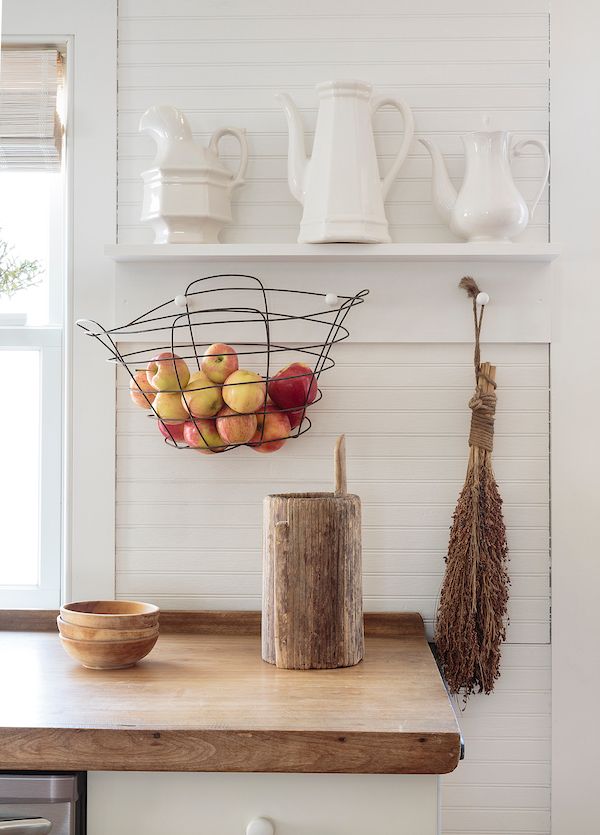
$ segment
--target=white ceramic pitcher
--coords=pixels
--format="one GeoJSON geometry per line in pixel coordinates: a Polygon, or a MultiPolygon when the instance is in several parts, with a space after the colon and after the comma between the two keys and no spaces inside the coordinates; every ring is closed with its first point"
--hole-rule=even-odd
{"type": "Polygon", "coordinates": [[[468,241],[509,241],[524,231],[542,196],[549,174],[550,160],[547,145],[535,138],[525,139],[512,145],[512,135],[507,131],[483,130],[462,135],[465,152],[465,172],[462,185],[458,193],[451,182],[440,150],[430,139],[421,138],[420,142],[427,148],[433,160],[433,202],[438,212],[454,234],[468,241]],[[533,145],[542,152],[545,164],[538,193],[529,208],[514,183],[511,168],[511,160],[520,154],[526,145],[533,145]]]}
{"type": "Polygon", "coordinates": [[[373,97],[371,84],[349,80],[326,82],[316,85],[320,100],[312,156],[308,158],[305,151],[304,130],[300,116],[290,96],[286,94],[277,95],[287,117],[289,133],[288,179],[291,192],[304,208],[298,241],[312,243],[337,242],[355,242],[374,243],[390,241],[384,206],[384,200],[408,153],[414,131],[413,116],[407,104],[400,99],[386,96],[373,97]],[[385,104],[399,109],[404,121],[404,138],[391,168],[382,181],[379,171],[372,126],[372,115],[385,104]]]}
{"type": "Polygon", "coordinates": [[[214,132],[207,148],[195,141],[185,115],[175,107],[163,105],[150,107],[141,118],[139,130],[153,137],[157,145],[156,157],[152,168],[143,172],[144,190],[141,220],[152,223],[155,234],[155,243],[216,243],[222,227],[231,221],[231,201],[232,191],[243,184],[248,155],[245,130],[236,128],[221,128],[214,132]],[[219,160],[218,143],[224,135],[234,135],[240,146],[240,161],[237,173],[232,172],[219,160]]]}

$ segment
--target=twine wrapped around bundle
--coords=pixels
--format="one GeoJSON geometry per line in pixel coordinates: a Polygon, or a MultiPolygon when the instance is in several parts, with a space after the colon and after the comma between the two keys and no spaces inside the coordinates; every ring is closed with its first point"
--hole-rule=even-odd
{"type": "Polygon", "coordinates": [[[453,694],[462,693],[466,698],[474,692],[490,693],[500,673],[501,647],[506,635],[509,576],[507,569],[508,553],[501,498],[493,472],[492,459],[496,397],[495,366],[480,362],[480,335],[485,305],[478,310],[476,300],[479,290],[474,280],[466,276],[459,284],[472,299],[475,331],[475,352],[474,356],[476,391],[468,403],[472,413],[469,441],[470,449],[465,483],[458,500],[453,519],[446,561],[446,569],[436,621],[435,639],[449,689],[453,694]]]}

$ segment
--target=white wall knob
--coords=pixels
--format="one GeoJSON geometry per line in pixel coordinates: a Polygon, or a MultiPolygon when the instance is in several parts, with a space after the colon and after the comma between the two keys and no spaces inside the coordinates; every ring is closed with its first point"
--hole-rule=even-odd
{"type": "Polygon", "coordinates": [[[479,306],[483,306],[489,303],[490,299],[489,295],[485,292],[481,292],[477,295],[476,300],[476,304],[479,306]]]}
{"type": "Polygon", "coordinates": [[[174,299],[174,301],[175,305],[181,308],[185,308],[186,307],[187,299],[185,295],[177,295],[174,299]]]}
{"type": "Polygon", "coordinates": [[[339,299],[337,295],[333,293],[327,293],[325,299],[326,304],[332,306],[336,305],[339,303],[339,299]]]}
{"type": "Polygon", "coordinates": [[[260,817],[252,820],[247,826],[246,831],[246,835],[275,835],[275,827],[268,819],[260,817]]]}

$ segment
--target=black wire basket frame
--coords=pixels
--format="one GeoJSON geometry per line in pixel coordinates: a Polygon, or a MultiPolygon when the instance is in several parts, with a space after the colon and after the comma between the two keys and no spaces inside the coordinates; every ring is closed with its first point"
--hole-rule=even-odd
{"type": "MultiPolygon", "coordinates": [[[[177,441],[168,421],[159,416],[150,400],[135,379],[135,372],[162,351],[168,350],[187,362],[195,363],[199,371],[204,352],[213,342],[200,342],[198,336],[201,328],[215,325],[258,324],[264,326],[264,342],[235,342],[238,357],[262,356],[266,361],[264,405],[254,413],[263,416],[257,445],[262,442],[266,422],[264,418],[268,411],[268,392],[273,356],[290,352],[302,354],[312,359],[311,369],[317,382],[317,396],[311,403],[307,402],[311,387],[307,386],[307,399],[300,405],[278,410],[284,412],[303,412],[300,421],[287,437],[297,438],[311,428],[311,420],[305,412],[323,397],[318,384],[321,374],[336,366],[331,354],[332,346],[348,338],[351,334],[344,323],[350,310],[364,301],[369,292],[366,288],[351,296],[338,296],[306,290],[266,287],[258,277],[246,274],[224,273],[197,278],[187,285],[184,298],[170,299],[124,325],[107,329],[94,320],[81,319],[76,323],[89,336],[98,340],[109,352],[108,361],[123,366],[148,404],[150,416],[161,422],[166,431],[165,442],[178,449],[189,447],[177,441]],[[324,338],[291,346],[272,341],[271,332],[274,323],[307,322],[322,329],[324,338]],[[257,292],[263,307],[256,306],[203,306],[212,293],[237,292],[257,292]],[[316,311],[306,313],[275,311],[269,306],[269,299],[278,300],[286,298],[299,299],[324,302],[316,311]],[[124,351],[118,346],[123,337],[137,336],[144,342],[162,333],[170,334],[169,344],[157,345],[142,350],[124,351]],[[234,280],[235,286],[207,287],[206,282],[234,280]],[[181,312],[165,312],[178,304],[181,312]],[[241,280],[248,280],[249,286],[237,286],[241,280]],[[211,317],[220,315],[228,316],[223,319],[211,317]],[[185,334],[185,342],[177,339],[185,334]]],[[[177,365],[173,362],[178,385],[171,393],[181,393],[186,403],[184,389],[177,365]]],[[[227,451],[246,444],[226,444],[211,448],[215,451],[227,451]]],[[[193,422],[202,440],[208,445],[197,419],[190,413],[189,420],[193,422]]],[[[306,374],[293,374],[280,380],[295,379],[306,374]]],[[[236,382],[235,386],[253,384],[249,382],[236,382]]],[[[285,440],[281,438],[268,441],[285,440]]]]}

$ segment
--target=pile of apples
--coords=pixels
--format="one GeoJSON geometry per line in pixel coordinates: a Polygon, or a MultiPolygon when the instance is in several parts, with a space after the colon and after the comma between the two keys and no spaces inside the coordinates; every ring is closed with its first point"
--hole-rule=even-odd
{"type": "Polygon", "coordinates": [[[165,438],[184,444],[205,454],[218,453],[233,445],[247,444],[257,452],[270,453],[277,451],[284,445],[292,430],[302,422],[305,410],[317,397],[317,381],[310,367],[300,362],[293,362],[268,380],[251,371],[239,368],[238,356],[233,347],[223,343],[215,343],[207,348],[201,362],[201,370],[191,373],[185,360],[172,352],[163,352],[149,362],[146,369],[135,371],[130,381],[130,396],[135,404],[144,409],[151,408],[158,418],[158,428],[165,438]]]}

